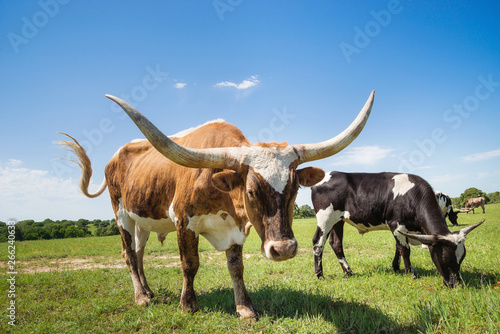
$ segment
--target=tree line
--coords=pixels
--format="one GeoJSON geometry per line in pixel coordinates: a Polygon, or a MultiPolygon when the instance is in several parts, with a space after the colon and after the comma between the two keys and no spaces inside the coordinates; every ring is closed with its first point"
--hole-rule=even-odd
{"type": "MultiPolygon", "coordinates": [[[[16,235],[16,241],[31,240],[41,240],[84,237],[118,235],[119,231],[115,219],[107,220],[102,220],[98,219],[92,220],[80,219],[76,221],[68,220],[56,220],[46,219],[40,223],[33,220],[25,220],[17,222],[15,231],[16,235]]],[[[500,203],[500,193],[499,191],[486,194],[478,188],[473,187],[465,190],[459,197],[451,198],[454,208],[464,208],[467,198],[483,196],[486,204],[500,203]]],[[[308,204],[300,206],[295,202],[293,210],[293,219],[314,218],[316,213],[308,204]]],[[[7,242],[8,230],[6,223],[0,221],[0,242],[7,242]]]]}
{"type": "Polygon", "coordinates": [[[485,204],[489,204],[500,203],[500,191],[493,192],[488,194],[477,188],[472,187],[465,190],[459,197],[451,198],[453,206],[456,208],[465,208],[465,202],[470,198],[481,197],[485,197],[485,204]]]}
{"type": "MultiPolygon", "coordinates": [[[[91,221],[84,219],[79,219],[78,221],[66,220],[58,220],[54,221],[50,219],[46,219],[40,223],[33,220],[25,220],[17,222],[15,231],[16,241],[33,240],[44,240],[70,238],[93,236],[103,236],[120,234],[115,219],[107,220],[96,219],[91,221]]],[[[6,222],[0,222],[0,242],[7,242],[8,230],[6,222]]]]}

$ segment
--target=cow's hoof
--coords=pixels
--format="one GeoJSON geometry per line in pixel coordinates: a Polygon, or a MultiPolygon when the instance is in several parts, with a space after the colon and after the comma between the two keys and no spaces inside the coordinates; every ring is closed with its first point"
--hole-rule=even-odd
{"type": "Polygon", "coordinates": [[[198,311],[199,309],[197,303],[198,302],[186,303],[185,302],[184,306],[182,302],[180,304],[181,312],[183,313],[187,312],[190,313],[194,313],[198,311]]]}
{"type": "Polygon", "coordinates": [[[324,277],[323,273],[319,273],[315,275],[317,276],[316,277],[319,279],[324,279],[324,277]]]}
{"type": "Polygon", "coordinates": [[[151,300],[148,296],[144,295],[143,295],[136,297],[136,304],[140,306],[148,306],[151,300]]]}
{"type": "Polygon", "coordinates": [[[253,308],[241,305],[238,305],[237,307],[237,311],[240,316],[241,321],[242,320],[247,319],[252,319],[256,321],[258,320],[258,317],[256,313],[253,308]]]}

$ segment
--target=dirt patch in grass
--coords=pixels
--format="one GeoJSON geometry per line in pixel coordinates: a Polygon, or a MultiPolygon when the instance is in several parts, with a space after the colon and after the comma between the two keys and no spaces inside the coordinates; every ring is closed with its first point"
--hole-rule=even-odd
{"type": "MultiPolygon", "coordinates": [[[[103,257],[97,258],[79,258],[47,260],[48,259],[38,259],[34,261],[24,261],[17,263],[20,273],[30,274],[44,272],[57,271],[80,270],[113,269],[123,269],[127,267],[124,259],[107,259],[103,257]]],[[[145,267],[169,267],[180,266],[179,260],[179,256],[160,256],[158,257],[145,257],[145,267]],[[153,260],[159,260],[162,262],[155,261],[153,260]]]]}

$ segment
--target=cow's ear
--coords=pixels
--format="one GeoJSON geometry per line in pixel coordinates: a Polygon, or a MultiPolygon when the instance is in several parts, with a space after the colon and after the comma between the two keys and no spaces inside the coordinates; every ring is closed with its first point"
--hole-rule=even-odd
{"type": "Polygon", "coordinates": [[[214,186],[218,189],[222,191],[228,192],[232,190],[243,183],[241,176],[237,172],[231,171],[224,171],[212,175],[212,181],[214,186]]]}
{"type": "Polygon", "coordinates": [[[301,169],[297,170],[300,185],[310,187],[321,181],[325,177],[325,173],[322,169],[315,167],[308,167],[301,169]]]}

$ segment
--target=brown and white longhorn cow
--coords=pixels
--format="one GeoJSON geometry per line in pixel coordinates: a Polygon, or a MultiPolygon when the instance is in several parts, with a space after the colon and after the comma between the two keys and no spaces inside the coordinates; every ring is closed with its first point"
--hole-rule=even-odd
{"type": "Polygon", "coordinates": [[[476,208],[481,207],[483,211],[483,215],[485,213],[485,209],[484,206],[485,202],[485,198],[483,197],[477,197],[475,198],[471,198],[467,199],[465,205],[465,209],[467,212],[467,213],[472,210],[473,214],[475,213],[474,210],[476,208]]]}
{"type": "Polygon", "coordinates": [[[261,251],[264,256],[275,261],[287,260],[296,256],[298,245],[292,230],[292,219],[293,207],[299,185],[311,186],[323,179],[325,171],[314,167],[298,169],[300,164],[334,155],[351,143],[362,130],[370,114],[374,98],[374,91],[351,126],[335,137],[320,143],[297,145],[270,143],[251,144],[237,127],[224,122],[214,122],[206,124],[178,138],[168,138],[146,118],[126,102],[116,97],[106,95],[125,111],[148,139],[131,142],[120,148],[107,165],[105,171],[105,180],[99,190],[91,195],[88,191],[92,171],[90,161],[84,149],[75,139],[60,142],[77,155],[82,171],[80,188],[87,197],[97,197],[108,187],[113,208],[122,239],[122,254],[129,268],[135,291],[136,304],[147,305],[153,296],[145,277],[143,265],[144,250],[150,232],[158,232],[158,239],[162,242],[168,233],[176,231],[184,280],[180,303],[181,310],[195,312],[198,308],[193,282],[199,266],[198,243],[201,234],[218,250],[226,252],[228,269],[233,283],[237,313],[243,318],[256,318],[257,316],[244,284],[243,276],[242,247],[252,225],[262,240],[261,251]]]}

